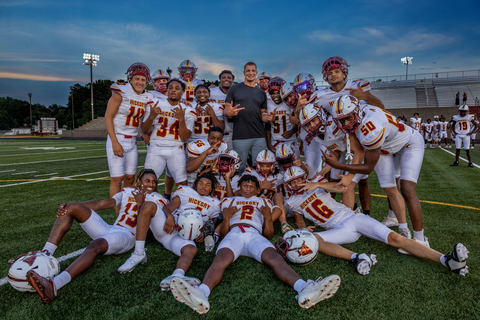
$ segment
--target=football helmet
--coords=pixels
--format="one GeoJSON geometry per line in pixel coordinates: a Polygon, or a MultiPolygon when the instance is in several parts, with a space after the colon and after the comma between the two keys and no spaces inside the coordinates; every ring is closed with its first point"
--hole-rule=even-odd
{"type": "Polygon", "coordinates": [[[279,77],[275,77],[271,79],[268,84],[268,92],[275,91],[280,91],[283,86],[286,82],[285,80],[279,77]]]}
{"type": "Polygon", "coordinates": [[[256,169],[257,172],[263,176],[266,175],[270,175],[274,173],[277,165],[275,154],[272,151],[268,150],[262,150],[257,156],[255,163],[256,169]],[[270,165],[270,169],[264,170],[261,169],[260,164],[268,164],[270,165]]]}
{"type": "Polygon", "coordinates": [[[197,238],[202,232],[203,226],[203,220],[202,215],[200,211],[196,209],[186,209],[179,214],[177,221],[177,225],[176,225],[178,233],[183,239],[188,240],[193,240],[197,238]]]}
{"type": "Polygon", "coordinates": [[[332,116],[337,125],[344,133],[349,134],[353,134],[358,127],[361,123],[364,115],[363,111],[360,105],[359,101],[356,97],[349,95],[342,95],[335,100],[332,110],[332,116]],[[353,117],[352,122],[346,125],[342,124],[341,120],[351,116],[353,117]]]}
{"type": "Polygon", "coordinates": [[[306,180],[307,176],[305,172],[302,168],[298,167],[292,166],[285,171],[284,176],[284,182],[287,192],[288,192],[292,195],[296,195],[303,194],[303,191],[300,190],[304,187],[298,185],[294,187],[292,187],[290,183],[294,180],[300,178],[302,179],[302,183],[306,183],[306,180]]]}
{"type": "Polygon", "coordinates": [[[167,79],[168,82],[171,79],[169,75],[167,73],[160,69],[157,69],[151,76],[151,80],[152,84],[156,91],[160,92],[164,94],[167,92],[167,88],[166,83],[156,84],[153,82],[157,79],[167,79]]]}
{"type": "Polygon", "coordinates": [[[277,163],[281,166],[283,170],[287,170],[289,168],[293,166],[295,152],[293,148],[290,144],[284,143],[280,143],[276,148],[275,156],[277,163]]]}
{"type": "Polygon", "coordinates": [[[283,85],[280,92],[282,99],[287,106],[295,110],[298,102],[298,96],[294,90],[293,84],[283,85]],[[291,94],[294,96],[294,100],[290,100],[289,97],[291,94]]]}
{"type": "MultiPolygon", "coordinates": [[[[265,79],[266,79],[270,80],[272,77],[269,73],[265,72],[261,72],[257,77],[258,80],[265,79]]],[[[259,82],[258,86],[264,91],[267,90],[268,86],[268,83],[263,82],[259,82]]]]}
{"type": "Polygon", "coordinates": [[[198,69],[194,63],[192,61],[188,60],[184,60],[180,65],[178,68],[179,73],[180,77],[181,78],[185,81],[192,80],[196,78],[196,73],[198,69]],[[187,73],[191,73],[193,77],[189,78],[184,78],[184,74],[187,73]]]}
{"type": "Polygon", "coordinates": [[[35,252],[30,252],[17,257],[11,266],[8,272],[8,281],[13,288],[22,292],[36,292],[36,290],[28,283],[26,275],[27,271],[33,270],[45,278],[53,279],[60,271],[60,265],[56,258],[45,252],[39,251],[33,251],[35,252]]]}
{"type": "Polygon", "coordinates": [[[316,89],[316,85],[314,77],[310,74],[306,73],[301,73],[296,76],[294,80],[293,85],[295,91],[299,96],[305,94],[307,95],[307,99],[309,99],[311,95],[316,89]]]}
{"type": "Polygon", "coordinates": [[[148,67],[144,64],[139,62],[132,64],[127,70],[126,75],[127,73],[127,81],[130,81],[133,76],[136,75],[142,75],[146,77],[147,82],[148,84],[151,80],[150,75],[150,71],[148,67]]]}
{"type": "Polygon", "coordinates": [[[229,171],[231,166],[234,166],[237,171],[240,168],[241,160],[238,153],[234,150],[227,150],[226,152],[219,155],[218,158],[218,167],[220,172],[227,172],[229,171]]]}
{"type": "Polygon", "coordinates": [[[464,111],[469,112],[469,108],[468,106],[464,104],[465,105],[461,105],[458,110],[460,112],[464,111]]]}
{"type": "Polygon", "coordinates": [[[344,59],[340,57],[335,56],[328,59],[323,63],[322,68],[322,73],[324,81],[328,81],[328,72],[331,70],[337,69],[338,68],[342,70],[347,77],[348,75],[348,69],[349,65],[347,63],[344,59]]]}
{"type": "Polygon", "coordinates": [[[299,117],[302,128],[303,128],[314,136],[319,136],[325,132],[325,127],[327,123],[327,117],[323,108],[319,108],[312,104],[309,104],[303,108],[300,112],[299,117]],[[318,121],[313,127],[311,126],[306,126],[318,117],[318,121]]]}
{"type": "Polygon", "coordinates": [[[281,238],[277,238],[275,245],[278,253],[285,259],[293,263],[300,265],[307,265],[315,259],[318,253],[319,243],[314,234],[306,229],[298,229],[296,230],[289,231],[281,238]]]}

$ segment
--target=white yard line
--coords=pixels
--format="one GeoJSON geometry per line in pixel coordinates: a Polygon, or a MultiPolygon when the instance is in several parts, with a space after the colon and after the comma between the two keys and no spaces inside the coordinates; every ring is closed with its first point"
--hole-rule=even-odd
{"type": "MultiPolygon", "coordinates": [[[[444,151],[454,156],[456,156],[456,154],[443,148],[440,148],[444,151]]],[[[468,160],[462,157],[459,157],[459,159],[464,161],[468,163],[468,160]]],[[[472,162],[473,166],[478,167],[476,168],[480,168],[480,166],[472,162]]]]}
{"type": "Polygon", "coordinates": [[[41,182],[49,181],[55,179],[67,179],[76,177],[81,176],[92,175],[102,173],[109,172],[108,169],[107,171],[103,171],[91,173],[82,174],[69,176],[63,177],[51,177],[51,178],[34,181],[30,181],[17,183],[5,185],[0,185],[0,188],[5,187],[21,185],[26,184],[41,182]]]}
{"type": "Polygon", "coordinates": [[[103,177],[91,179],[86,180],[87,182],[92,181],[103,179],[110,178],[110,176],[105,176],[107,177],[103,177]]]}
{"type": "Polygon", "coordinates": [[[84,157],[72,158],[62,159],[50,160],[40,161],[30,162],[18,163],[0,164],[0,167],[18,165],[33,164],[42,163],[57,162],[61,161],[78,160],[85,159],[102,158],[106,158],[106,155],[102,155],[104,156],[98,156],[84,157]]]}
{"type": "Polygon", "coordinates": [[[38,175],[34,175],[34,177],[45,176],[54,175],[59,173],[51,173],[49,174],[44,174],[38,175]]]}
{"type": "Polygon", "coordinates": [[[12,175],[19,175],[32,173],[36,173],[38,171],[32,171],[31,172],[27,172],[15,173],[10,174],[12,175]]]}
{"type": "Polygon", "coordinates": [[[17,170],[15,169],[12,170],[8,170],[0,171],[0,173],[6,172],[10,172],[15,171],[17,170]]]}
{"type": "Polygon", "coordinates": [[[20,154],[1,155],[0,156],[0,157],[4,157],[21,156],[29,156],[40,155],[59,154],[75,152],[84,152],[97,151],[101,150],[105,151],[105,149],[91,149],[89,150],[77,150],[71,151],[53,152],[36,153],[20,154]]]}

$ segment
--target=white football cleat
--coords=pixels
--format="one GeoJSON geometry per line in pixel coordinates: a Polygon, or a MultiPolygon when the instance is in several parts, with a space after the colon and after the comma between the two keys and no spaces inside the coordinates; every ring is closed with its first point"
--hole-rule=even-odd
{"type": "Polygon", "coordinates": [[[372,254],[368,254],[362,253],[357,256],[353,261],[356,265],[356,269],[359,274],[364,275],[369,274],[371,267],[377,263],[376,256],[377,255],[372,254]]]}
{"type": "MultiPolygon", "coordinates": [[[[430,248],[429,241],[428,243],[428,238],[426,237],[424,237],[424,241],[422,241],[416,238],[413,238],[413,240],[425,246],[430,248]]],[[[399,252],[403,254],[411,254],[403,249],[399,248],[398,251],[399,252]]]]}
{"type": "Polygon", "coordinates": [[[461,243],[457,243],[454,247],[453,252],[446,255],[446,264],[451,271],[457,273],[462,276],[465,276],[468,272],[469,274],[468,267],[466,264],[466,260],[469,252],[465,246],[461,243]]]}
{"type": "Polygon", "coordinates": [[[398,222],[397,218],[390,217],[386,216],[381,223],[387,227],[396,227],[398,226],[398,222]]]}
{"type": "Polygon", "coordinates": [[[162,291],[170,291],[170,284],[173,278],[179,278],[186,282],[190,284],[191,286],[196,287],[200,286],[201,282],[199,279],[191,277],[176,275],[172,275],[162,280],[160,284],[161,290],[162,291]]]}
{"type": "Polygon", "coordinates": [[[398,233],[402,236],[408,239],[412,239],[411,233],[409,229],[407,228],[399,228],[399,232],[398,233]]]}
{"type": "Polygon", "coordinates": [[[207,298],[201,289],[191,286],[190,284],[179,277],[174,277],[170,283],[171,292],[176,300],[188,306],[201,315],[208,312],[210,310],[210,306],[207,298]]]}
{"type": "Polygon", "coordinates": [[[309,279],[306,286],[296,297],[299,305],[303,308],[307,309],[314,306],[319,302],[327,299],[333,297],[338,289],[341,281],[339,275],[331,275],[324,279],[321,278],[321,277],[314,281],[309,279]]]}
{"type": "Polygon", "coordinates": [[[132,272],[135,268],[137,265],[145,263],[147,260],[146,253],[142,254],[144,255],[139,255],[134,251],[132,254],[123,265],[118,268],[118,273],[123,274],[127,272],[132,272]]]}

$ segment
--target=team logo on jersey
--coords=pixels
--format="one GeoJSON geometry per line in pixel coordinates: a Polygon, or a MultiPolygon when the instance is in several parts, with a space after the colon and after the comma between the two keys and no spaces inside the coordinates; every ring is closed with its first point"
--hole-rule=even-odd
{"type": "Polygon", "coordinates": [[[305,255],[312,254],[313,252],[309,247],[305,245],[305,240],[304,240],[301,248],[295,251],[297,252],[299,256],[303,256],[305,255]]]}
{"type": "Polygon", "coordinates": [[[36,255],[33,255],[31,256],[24,259],[23,258],[23,262],[27,263],[30,266],[32,266],[35,261],[37,257],[36,255]]]}

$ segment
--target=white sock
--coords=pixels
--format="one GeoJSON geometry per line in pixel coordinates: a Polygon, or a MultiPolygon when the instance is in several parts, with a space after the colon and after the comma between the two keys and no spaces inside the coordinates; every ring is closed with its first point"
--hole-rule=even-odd
{"type": "Polygon", "coordinates": [[[443,266],[447,266],[446,262],[447,260],[447,258],[445,254],[444,254],[440,257],[440,261],[443,266]]]}
{"type": "Polygon", "coordinates": [[[413,234],[414,232],[414,238],[415,238],[421,241],[425,241],[424,235],[424,231],[423,229],[420,231],[415,231],[414,229],[413,234]]]}
{"type": "Polygon", "coordinates": [[[399,223],[398,228],[401,229],[408,229],[408,224],[406,223],[399,223]]]}
{"type": "Polygon", "coordinates": [[[53,256],[54,253],[57,247],[57,246],[52,243],[48,242],[47,242],[42,250],[42,251],[45,250],[51,254],[53,256]]]}
{"type": "Polygon", "coordinates": [[[207,285],[203,284],[202,283],[199,287],[200,290],[204,293],[207,298],[209,297],[211,291],[209,287],[207,285]]]}
{"type": "Polygon", "coordinates": [[[395,218],[396,220],[396,216],[394,212],[392,211],[394,210],[389,209],[388,216],[390,218],[395,218]]]}
{"type": "Polygon", "coordinates": [[[300,292],[305,288],[307,284],[308,283],[301,279],[300,279],[296,281],[294,285],[294,290],[299,293],[300,292]]]}
{"type": "Polygon", "coordinates": [[[185,271],[184,270],[179,268],[180,269],[176,269],[173,273],[172,275],[177,276],[183,276],[185,275],[185,271]]]}
{"type": "Polygon", "coordinates": [[[61,273],[53,279],[56,289],[58,290],[67,284],[71,281],[71,277],[69,273],[66,271],[64,271],[61,273]]]}
{"type": "Polygon", "coordinates": [[[145,241],[135,241],[135,253],[138,255],[143,255],[145,252],[145,248],[144,250],[145,245],[145,241]]]}

